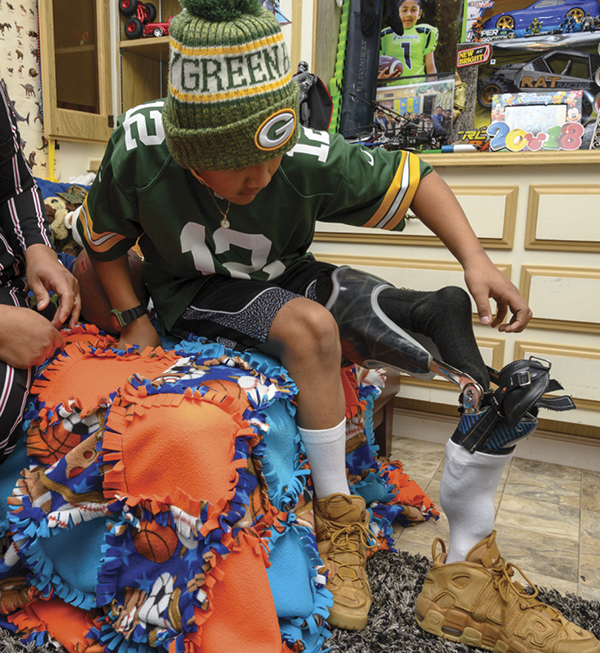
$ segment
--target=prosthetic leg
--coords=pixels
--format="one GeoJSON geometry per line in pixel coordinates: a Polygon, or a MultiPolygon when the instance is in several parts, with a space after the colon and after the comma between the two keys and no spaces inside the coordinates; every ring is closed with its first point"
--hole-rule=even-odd
{"type": "Polygon", "coordinates": [[[340,332],[343,356],[367,368],[386,366],[428,381],[437,374],[461,388],[464,408],[477,411],[484,391],[481,385],[468,375],[436,358],[415,339],[384,314],[378,302],[378,296],[383,290],[395,287],[383,279],[343,265],[332,272],[333,290],[326,306],[336,319],[340,332]]]}
{"type": "Polygon", "coordinates": [[[546,393],[562,389],[559,383],[549,377],[550,363],[539,358],[532,358],[511,363],[498,372],[488,367],[492,382],[498,386],[495,391],[484,392],[483,387],[470,376],[435,357],[407,332],[400,327],[382,311],[378,299],[382,291],[395,287],[381,278],[343,265],[332,272],[333,289],[326,306],[336,319],[340,332],[343,353],[345,357],[367,368],[386,366],[422,379],[430,379],[437,375],[457,385],[461,391],[462,418],[451,440],[471,451],[498,452],[532,433],[537,426],[537,414],[539,406],[554,410],[568,410],[576,407],[569,396],[545,398],[546,393]]]}
{"type": "Polygon", "coordinates": [[[416,605],[416,621],[422,629],[450,640],[499,652],[566,652],[600,652],[600,642],[590,633],[574,626],[557,611],[536,599],[537,593],[530,594],[517,582],[512,583],[513,565],[501,558],[496,542],[494,497],[504,468],[514,453],[513,445],[530,435],[536,428],[538,409],[567,410],[575,407],[569,396],[547,398],[545,394],[561,389],[561,385],[549,377],[550,362],[534,357],[513,362],[498,372],[488,368],[491,382],[496,388],[488,390],[487,374],[472,334],[470,304],[465,294],[455,295],[457,288],[438,298],[432,293],[402,292],[379,278],[344,266],[332,272],[333,290],[326,305],[338,323],[344,356],[368,368],[384,365],[420,378],[431,378],[437,374],[456,384],[461,390],[461,415],[458,426],[446,447],[446,458],[440,490],[440,503],[447,517],[450,529],[450,546],[448,554],[440,538],[434,542],[434,561],[416,605]],[[418,341],[407,332],[406,328],[430,337],[446,361],[473,366],[478,380],[436,358],[418,341]],[[435,548],[441,541],[443,554],[437,556],[435,548]]]}

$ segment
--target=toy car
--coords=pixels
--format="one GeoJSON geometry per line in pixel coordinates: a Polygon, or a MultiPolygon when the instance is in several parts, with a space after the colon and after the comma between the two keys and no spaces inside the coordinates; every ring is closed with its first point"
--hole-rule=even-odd
{"type": "Polygon", "coordinates": [[[536,18],[544,32],[559,28],[565,20],[572,19],[577,23],[581,23],[588,14],[595,18],[600,16],[600,6],[598,0],[538,0],[524,9],[516,9],[498,13],[486,20],[483,26],[484,30],[515,30],[518,36],[524,36],[527,29],[536,18]]]}
{"type": "Polygon", "coordinates": [[[481,104],[485,107],[491,107],[493,94],[529,91],[533,92],[557,90],[583,90],[583,115],[588,118],[594,110],[597,114],[600,109],[600,55],[591,52],[554,48],[527,62],[521,62],[489,67],[487,74],[482,76],[479,84],[478,97],[481,104]]]}
{"type": "Polygon", "coordinates": [[[169,28],[172,17],[169,17],[169,20],[167,22],[155,23],[148,23],[144,24],[143,29],[143,37],[150,36],[156,37],[169,36],[169,28]]]}
{"type": "Polygon", "coordinates": [[[119,10],[122,15],[129,18],[124,27],[125,35],[128,39],[137,39],[143,36],[145,32],[144,26],[153,22],[157,16],[157,11],[155,6],[150,3],[139,2],[138,0],[119,0],[119,10]]]}

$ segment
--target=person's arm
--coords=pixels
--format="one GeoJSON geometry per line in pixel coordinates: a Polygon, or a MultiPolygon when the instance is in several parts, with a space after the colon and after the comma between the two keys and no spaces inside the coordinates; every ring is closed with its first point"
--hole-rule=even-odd
{"type": "Polygon", "coordinates": [[[425,55],[424,59],[425,65],[425,69],[427,74],[432,74],[437,73],[437,70],[435,62],[434,51],[431,51],[425,55]]]}
{"type": "MultiPolygon", "coordinates": [[[[135,292],[130,274],[127,254],[111,261],[100,261],[93,258],[93,254],[90,249],[88,256],[109,299],[112,308],[123,312],[141,304],[135,292]]],[[[148,346],[156,347],[161,345],[161,340],[147,314],[145,314],[127,325],[121,332],[118,348],[124,348],[128,345],[138,345],[141,351],[148,346]]]]}
{"type": "Polygon", "coordinates": [[[458,201],[448,186],[434,170],[422,179],[412,202],[411,209],[430,230],[438,236],[463,267],[465,275],[465,281],[475,301],[481,323],[485,325],[490,324],[504,332],[521,332],[532,318],[532,312],[516,287],[496,267],[485,252],[469,223],[458,201]],[[492,312],[489,299],[494,299],[497,304],[497,316],[492,321],[492,312]],[[502,323],[509,308],[513,315],[508,323],[502,323]]]}
{"type": "Polygon", "coordinates": [[[0,223],[4,237],[12,244],[21,246],[20,254],[15,252],[15,259],[18,263],[25,257],[27,284],[36,296],[39,310],[45,309],[49,303],[48,289],[58,293],[60,303],[52,322],[58,328],[71,316],[69,324],[72,329],[78,320],[80,305],[77,300],[78,282],[59,261],[52,247],[49,225],[41,193],[30,168],[24,158],[20,146],[20,136],[3,83],[0,86],[0,142],[2,146],[2,163],[0,167],[0,223]]]}

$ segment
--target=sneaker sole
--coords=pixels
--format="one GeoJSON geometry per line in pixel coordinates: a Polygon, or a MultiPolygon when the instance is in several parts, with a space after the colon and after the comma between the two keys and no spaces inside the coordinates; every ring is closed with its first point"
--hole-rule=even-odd
{"type": "MultiPolygon", "coordinates": [[[[420,628],[427,632],[450,641],[464,644],[469,646],[483,649],[498,653],[504,653],[509,652],[509,645],[501,640],[497,640],[493,646],[489,644],[484,643],[483,632],[467,625],[461,632],[453,628],[445,627],[445,618],[443,614],[434,610],[430,610],[423,616],[416,612],[416,621],[420,628]]],[[[530,652],[524,647],[516,652],[530,652]]]]}
{"type": "Polygon", "coordinates": [[[351,615],[346,613],[342,613],[330,610],[330,615],[327,620],[327,622],[330,626],[346,630],[358,631],[362,630],[366,627],[368,620],[368,614],[364,615],[351,615]]]}
{"type": "MultiPolygon", "coordinates": [[[[526,647],[513,640],[512,643],[499,639],[493,640],[493,627],[489,626],[489,634],[486,640],[482,631],[474,627],[467,625],[462,630],[458,630],[455,623],[446,626],[446,620],[443,613],[434,609],[430,609],[423,615],[417,611],[415,615],[416,621],[420,628],[436,636],[441,637],[449,641],[462,643],[468,646],[484,649],[497,653],[531,653],[532,649],[526,647]]],[[[600,653],[600,643],[588,649],[580,652],[589,653],[600,653]]],[[[481,625],[472,620],[473,625],[481,625]]]]}

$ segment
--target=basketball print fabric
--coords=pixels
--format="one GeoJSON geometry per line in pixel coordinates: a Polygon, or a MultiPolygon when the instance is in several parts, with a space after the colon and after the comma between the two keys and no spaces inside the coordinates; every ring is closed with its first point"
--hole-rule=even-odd
{"type": "MultiPolygon", "coordinates": [[[[319,651],[329,633],[324,624],[332,598],[326,587],[327,572],[316,552],[310,474],[294,419],[296,387],[277,361],[257,352],[239,353],[200,340],[180,343],[169,349],[117,350],[115,340],[91,325],[64,332],[66,344],[37,374],[22,443],[0,471],[0,535],[5,538],[0,562],[1,626],[21,633],[23,640],[42,644],[50,635],[71,652],[98,651],[254,652],[319,651]]],[[[421,491],[409,503],[383,474],[402,473],[398,465],[381,465],[374,460],[369,415],[377,388],[357,382],[355,369],[344,371],[348,424],[348,465],[353,490],[372,501],[372,529],[379,529],[379,547],[388,547],[392,519],[409,522],[437,514],[421,491]]]]}

